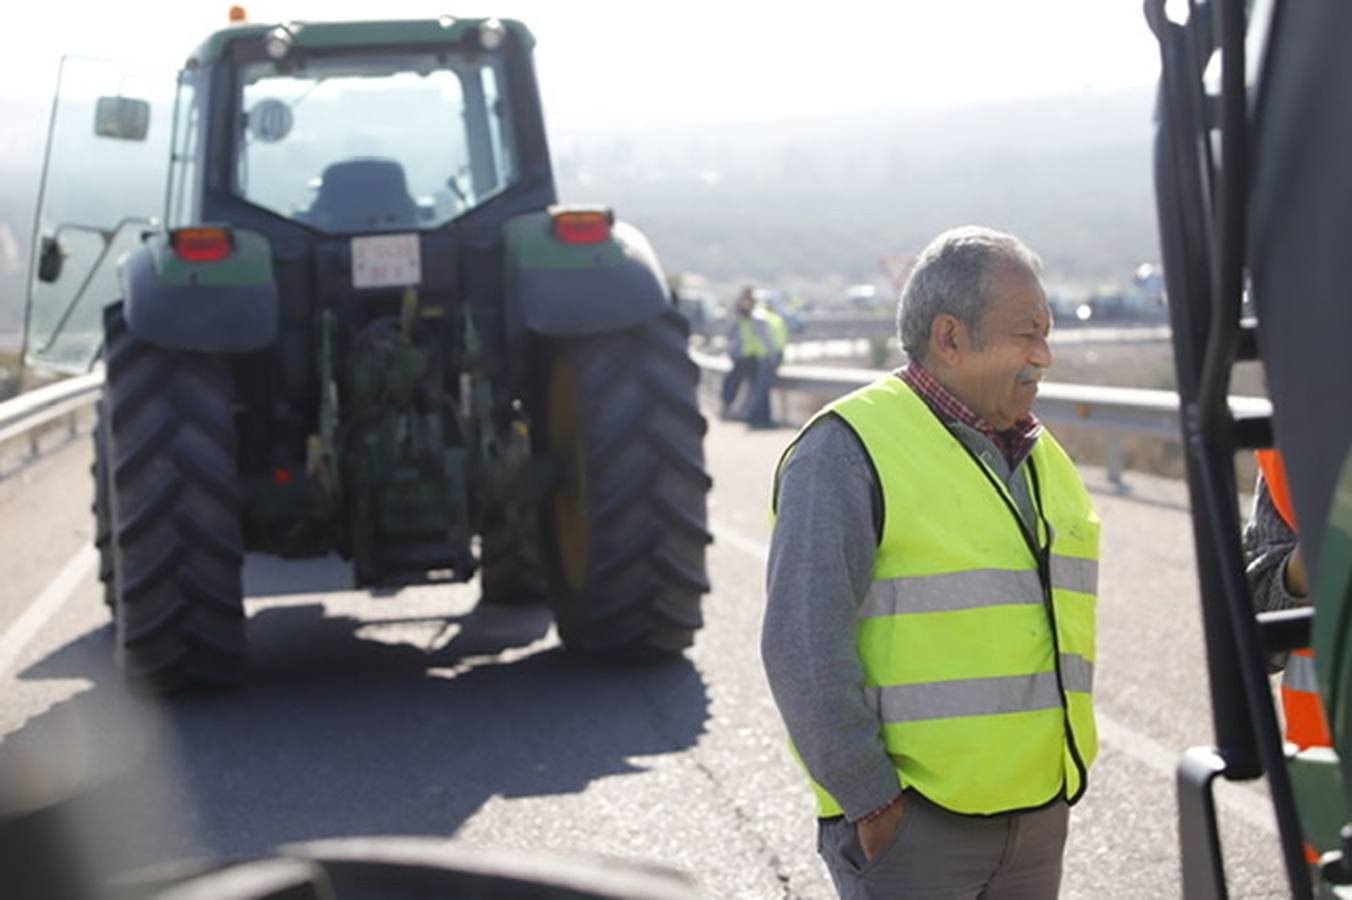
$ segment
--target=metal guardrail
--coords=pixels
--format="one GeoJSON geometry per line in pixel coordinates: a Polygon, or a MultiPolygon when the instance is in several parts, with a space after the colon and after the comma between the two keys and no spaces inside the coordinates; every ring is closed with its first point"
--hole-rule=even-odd
{"type": "MultiPolygon", "coordinates": [[[[1040,419],[1051,424],[1072,424],[1105,430],[1108,440],[1107,472],[1113,484],[1122,484],[1122,457],[1119,436],[1130,434],[1182,439],[1178,393],[1170,391],[1090,386],[1048,382],[1041,385],[1034,409],[1040,419]]],[[[103,372],[97,371],[40,388],[0,404],[0,445],[28,436],[31,454],[37,456],[39,428],[53,421],[69,416],[72,432],[75,427],[74,416],[98,399],[103,383],[103,372]]],[[[883,370],[793,365],[780,367],[775,387],[777,393],[804,393],[830,399],[862,386],[887,373],[883,370]]],[[[1271,414],[1271,403],[1262,397],[1230,397],[1231,409],[1238,415],[1271,414]]],[[[705,375],[724,375],[732,365],[727,358],[692,349],[693,357],[705,375]]]]}
{"type": "MultiPolygon", "coordinates": [[[[887,338],[895,335],[897,330],[896,317],[895,313],[872,315],[813,315],[795,319],[791,325],[793,341],[856,340],[865,340],[878,337],[887,338]]],[[[734,326],[735,318],[719,316],[692,321],[692,333],[707,339],[726,336],[734,326]]]]}
{"type": "MultiPolygon", "coordinates": [[[[794,320],[792,339],[795,343],[806,341],[867,340],[896,338],[897,322],[895,313],[872,315],[810,315],[794,320]]],[[[1164,341],[1169,341],[1170,329],[1167,323],[1150,319],[1131,320],[1102,320],[1089,323],[1067,322],[1059,319],[1053,332],[1053,341],[1057,343],[1085,343],[1110,342],[1119,344],[1164,341]]],[[[727,336],[735,320],[725,317],[704,320],[691,328],[693,332],[709,339],[727,336]]]]}
{"type": "Polygon", "coordinates": [[[30,441],[29,457],[36,457],[40,451],[39,441],[43,426],[63,418],[67,420],[71,436],[75,434],[77,417],[81,411],[96,401],[101,392],[104,376],[102,370],[63,380],[20,395],[0,404],[0,446],[25,437],[30,441]]]}
{"type": "MultiPolygon", "coordinates": [[[[1113,484],[1121,486],[1123,466],[1120,438],[1124,435],[1147,435],[1181,441],[1180,397],[1173,391],[1093,386],[1045,382],[1040,386],[1034,409],[1039,419],[1050,424],[1072,424],[1105,430],[1107,438],[1107,472],[1113,484]]],[[[838,367],[793,365],[780,367],[775,385],[776,391],[805,393],[832,398],[863,386],[884,375],[888,371],[838,367]]],[[[1271,403],[1265,398],[1231,396],[1231,409],[1237,415],[1271,414],[1271,403]]],[[[695,351],[691,353],[705,374],[722,375],[731,369],[731,362],[726,358],[695,351]]]]}

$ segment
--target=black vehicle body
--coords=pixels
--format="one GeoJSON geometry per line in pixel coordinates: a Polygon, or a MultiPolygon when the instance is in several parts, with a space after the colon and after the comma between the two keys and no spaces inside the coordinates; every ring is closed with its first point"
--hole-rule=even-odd
{"type": "Polygon", "coordinates": [[[1147,17],[1160,42],[1163,65],[1155,161],[1157,200],[1184,426],[1216,745],[1190,750],[1178,771],[1184,897],[1226,897],[1229,891],[1212,788],[1215,779],[1268,779],[1292,896],[1328,895],[1352,882],[1347,759],[1352,639],[1347,613],[1352,596],[1352,418],[1344,413],[1351,384],[1352,256],[1342,244],[1352,222],[1352,56],[1352,9],[1338,3],[1191,2],[1185,24],[1170,20],[1161,1],[1146,3],[1147,17]],[[1311,574],[1312,608],[1255,614],[1239,540],[1234,453],[1275,446],[1285,459],[1303,552],[1311,574]],[[1268,660],[1301,646],[1314,648],[1321,697],[1329,716],[1335,747],[1300,750],[1283,743],[1268,676],[1268,660]],[[1232,414],[1225,399],[1234,363],[1261,360],[1272,403],[1272,416],[1248,418],[1232,414]],[[1309,865],[1302,844],[1324,852],[1319,864],[1309,865]]]}

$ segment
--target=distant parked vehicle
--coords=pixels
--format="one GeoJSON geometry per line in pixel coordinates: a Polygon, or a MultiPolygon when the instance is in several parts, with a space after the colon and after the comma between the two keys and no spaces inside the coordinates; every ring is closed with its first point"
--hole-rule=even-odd
{"type": "Polygon", "coordinates": [[[865,312],[888,311],[892,305],[888,297],[873,284],[856,284],[848,287],[845,292],[844,299],[844,305],[853,312],[865,312]]]}

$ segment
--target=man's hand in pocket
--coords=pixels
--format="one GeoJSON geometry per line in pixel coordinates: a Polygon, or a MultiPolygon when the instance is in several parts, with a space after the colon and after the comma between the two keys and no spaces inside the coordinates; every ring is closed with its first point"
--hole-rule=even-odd
{"type": "Polygon", "coordinates": [[[859,842],[868,862],[872,862],[887,847],[900,824],[905,813],[907,802],[902,794],[880,814],[866,821],[861,820],[856,825],[859,842]]]}

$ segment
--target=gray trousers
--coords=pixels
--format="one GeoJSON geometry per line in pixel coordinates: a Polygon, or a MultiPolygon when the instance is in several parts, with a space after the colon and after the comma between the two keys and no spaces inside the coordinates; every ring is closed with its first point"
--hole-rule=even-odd
{"type": "Polygon", "coordinates": [[[750,402],[748,406],[746,418],[749,423],[762,425],[772,423],[770,392],[774,384],[781,359],[780,353],[770,353],[758,361],[752,386],[750,402]]]}
{"type": "Polygon", "coordinates": [[[1058,896],[1070,807],[1062,801],[1033,812],[993,817],[963,816],[937,806],[912,791],[906,791],[904,812],[892,842],[871,862],[866,862],[854,825],[841,817],[819,820],[819,849],[842,900],[866,900],[928,898],[979,898],[983,900],[1033,900],[1058,896]]]}

